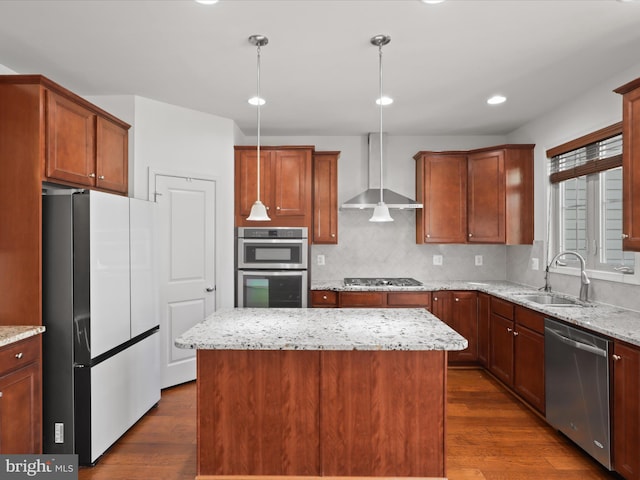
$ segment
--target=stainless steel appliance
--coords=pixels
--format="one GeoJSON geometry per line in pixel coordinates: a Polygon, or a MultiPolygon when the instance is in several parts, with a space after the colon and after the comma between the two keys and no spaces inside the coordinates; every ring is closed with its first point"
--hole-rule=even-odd
{"type": "Polygon", "coordinates": [[[102,192],[50,189],[43,196],[43,324],[47,327],[43,339],[43,452],[55,454],[77,454],[81,465],[93,464],[119,437],[160,400],[160,351],[158,317],[156,311],[154,280],[152,203],[102,192]]]}
{"type": "Polygon", "coordinates": [[[303,308],[308,306],[308,232],[306,227],[239,227],[237,231],[236,254],[236,307],[266,307],[303,308]]]}
{"type": "Polygon", "coordinates": [[[343,279],[346,286],[361,286],[365,287],[382,286],[398,286],[402,287],[409,286],[421,286],[423,282],[410,278],[374,277],[356,278],[348,277],[343,279]]]}
{"type": "Polygon", "coordinates": [[[546,418],[549,423],[563,433],[605,467],[611,471],[609,399],[609,375],[608,362],[609,340],[550,319],[545,319],[545,366],[546,418]]]}

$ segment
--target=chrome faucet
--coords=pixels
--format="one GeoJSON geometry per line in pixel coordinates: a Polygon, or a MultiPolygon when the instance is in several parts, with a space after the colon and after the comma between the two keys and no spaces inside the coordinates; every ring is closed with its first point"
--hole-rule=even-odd
{"type": "Polygon", "coordinates": [[[559,257],[566,255],[572,255],[578,258],[580,265],[581,286],[580,290],[579,299],[582,301],[588,301],[588,292],[590,281],[587,275],[585,259],[579,253],[571,251],[562,251],[554,256],[545,269],[545,282],[544,291],[552,291],[549,282],[549,269],[552,264],[557,261],[559,257]]]}

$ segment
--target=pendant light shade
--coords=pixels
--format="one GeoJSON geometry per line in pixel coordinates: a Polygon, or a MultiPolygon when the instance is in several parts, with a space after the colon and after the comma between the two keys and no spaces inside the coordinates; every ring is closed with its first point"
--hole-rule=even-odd
{"type": "Polygon", "coordinates": [[[390,42],[390,36],[386,35],[376,35],[370,39],[371,44],[378,47],[379,53],[379,108],[380,116],[379,120],[380,138],[380,199],[369,221],[372,222],[393,222],[393,219],[390,215],[388,206],[384,203],[383,174],[383,126],[382,122],[384,101],[383,103],[382,70],[382,46],[390,42]]]}
{"type": "Polygon", "coordinates": [[[261,106],[264,102],[260,102],[260,71],[261,47],[268,44],[268,37],[261,35],[253,35],[249,37],[249,42],[253,45],[257,47],[257,93],[256,97],[258,101],[256,106],[257,110],[257,155],[256,159],[257,163],[257,198],[251,209],[250,214],[247,218],[248,221],[270,221],[265,205],[260,201],[260,183],[261,179],[260,172],[260,139],[261,117],[261,106]]]}

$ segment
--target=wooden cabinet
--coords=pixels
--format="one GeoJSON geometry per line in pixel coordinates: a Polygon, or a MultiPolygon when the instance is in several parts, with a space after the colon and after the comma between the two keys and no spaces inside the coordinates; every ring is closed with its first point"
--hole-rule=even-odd
{"type": "Polygon", "coordinates": [[[544,347],[544,315],[517,305],[515,309],[514,354],[514,390],[530,404],[540,412],[544,414],[545,410],[545,370],[544,347]]]}
{"type": "MultiPolygon", "coordinates": [[[[424,308],[429,309],[431,306],[431,292],[421,291],[415,291],[411,292],[405,291],[344,291],[338,293],[338,306],[345,308],[424,308]]],[[[324,296],[329,295],[327,291],[320,290],[316,291],[312,291],[312,307],[324,307],[329,306],[322,301],[324,296]]]]}
{"type": "Polygon", "coordinates": [[[640,480],[640,349],[618,342],[614,342],[612,368],[612,448],[614,469],[628,480],[640,480]]]}
{"type": "Polygon", "coordinates": [[[337,162],[340,152],[332,151],[316,151],[313,155],[313,212],[312,243],[319,244],[338,244],[338,203],[337,162]]]}
{"type": "Polygon", "coordinates": [[[615,92],[623,95],[623,221],[623,250],[640,251],[640,114],[640,78],[618,88],[615,92]]]}
{"type": "Polygon", "coordinates": [[[340,307],[349,308],[356,308],[360,307],[369,308],[380,308],[386,306],[386,292],[378,291],[363,291],[361,292],[340,292],[339,297],[339,303],[340,307]]]}
{"type": "Polygon", "coordinates": [[[128,125],[108,119],[98,114],[95,110],[47,88],[46,93],[46,154],[44,179],[48,181],[61,182],[124,194],[128,193],[128,125]]]}
{"type": "Polygon", "coordinates": [[[311,307],[322,308],[334,308],[338,306],[338,292],[329,290],[312,290],[310,293],[311,302],[311,307]]]}
{"type": "Polygon", "coordinates": [[[311,230],[312,180],[312,157],[313,147],[261,147],[260,198],[265,207],[271,220],[267,222],[255,222],[246,220],[257,197],[257,150],[255,146],[235,146],[235,208],[236,226],[254,226],[258,223],[265,226],[305,226],[311,230]]]}
{"type": "Polygon", "coordinates": [[[36,454],[41,453],[42,425],[42,399],[41,386],[42,382],[41,361],[41,337],[38,335],[0,348],[0,454],[36,454]]]}
{"type": "Polygon", "coordinates": [[[519,145],[505,145],[462,152],[458,151],[444,152],[419,152],[413,157],[416,161],[416,197],[425,207],[416,211],[416,243],[476,243],[531,244],[533,240],[533,144],[519,145]]]}
{"type": "Polygon", "coordinates": [[[417,210],[416,217],[417,243],[465,243],[467,239],[467,159],[466,155],[456,153],[444,154],[425,152],[418,155],[416,159],[416,197],[418,201],[423,203],[423,208],[417,210]]]}
{"type": "Polygon", "coordinates": [[[439,291],[432,294],[432,313],[445,322],[468,341],[468,346],[465,350],[459,351],[451,351],[448,355],[449,364],[472,363],[477,362],[478,358],[478,327],[477,304],[477,293],[474,291],[439,291]]]}
{"type": "Polygon", "coordinates": [[[492,297],[490,301],[490,335],[489,370],[500,380],[540,412],[545,413],[544,360],[544,315],[538,313],[504,300],[492,297]]]}

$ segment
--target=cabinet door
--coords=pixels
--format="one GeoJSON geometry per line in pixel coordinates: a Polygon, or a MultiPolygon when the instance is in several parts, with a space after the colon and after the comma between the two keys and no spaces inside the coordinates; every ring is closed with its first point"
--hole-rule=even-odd
{"type": "MultiPolygon", "coordinates": [[[[245,222],[250,213],[251,209],[257,198],[257,149],[243,149],[235,151],[235,194],[236,226],[248,225],[245,222]]],[[[262,150],[260,155],[261,159],[260,170],[260,198],[271,217],[271,152],[262,150]]]]}
{"type": "Polygon", "coordinates": [[[418,243],[465,243],[467,239],[467,159],[466,155],[425,155],[422,159],[422,178],[416,181],[422,181],[422,195],[417,199],[424,204],[422,211],[422,238],[418,238],[418,243]]]}
{"type": "Polygon", "coordinates": [[[483,293],[478,293],[478,359],[481,365],[488,368],[489,360],[489,345],[490,323],[490,295],[483,293]]]}
{"type": "Polygon", "coordinates": [[[339,307],[382,307],[386,306],[385,296],[385,292],[340,292],[339,297],[339,307]]]}
{"type": "Polygon", "coordinates": [[[96,187],[102,189],[126,194],[128,191],[128,130],[106,119],[98,117],[97,122],[96,141],[97,139],[96,162],[96,187]]]}
{"type": "Polygon", "coordinates": [[[337,168],[338,152],[315,152],[313,160],[313,243],[318,244],[338,244],[338,239],[337,231],[338,227],[337,182],[337,168]]]}
{"type": "Polygon", "coordinates": [[[640,251],[640,203],[638,199],[640,191],[640,87],[624,95],[623,100],[623,226],[623,250],[640,251]]]}
{"type": "Polygon", "coordinates": [[[504,168],[504,150],[500,150],[493,152],[485,152],[469,155],[468,160],[468,241],[479,243],[505,243],[505,191],[504,168]]]}
{"type": "Polygon", "coordinates": [[[468,348],[461,351],[453,351],[449,353],[449,360],[452,362],[462,362],[467,363],[472,362],[476,362],[478,358],[478,327],[477,304],[477,296],[476,292],[467,291],[469,292],[452,292],[453,300],[451,303],[451,314],[452,322],[451,327],[468,340],[468,348]]]}
{"type": "Polygon", "coordinates": [[[514,322],[493,313],[491,315],[489,366],[489,370],[499,379],[508,386],[513,386],[513,363],[514,341],[513,330],[514,332],[514,322]]]}
{"type": "Polygon", "coordinates": [[[294,216],[305,217],[311,214],[310,204],[311,200],[311,150],[302,149],[298,150],[289,150],[275,151],[273,187],[275,210],[273,214],[278,217],[287,217],[294,216]]]}
{"type": "Polygon", "coordinates": [[[442,321],[453,328],[451,314],[452,292],[448,291],[439,291],[435,292],[432,292],[431,312],[442,321]]]}
{"type": "Polygon", "coordinates": [[[336,291],[322,290],[313,290],[310,292],[311,300],[311,307],[316,308],[333,308],[338,306],[338,294],[336,291]]]}
{"type": "Polygon", "coordinates": [[[60,180],[88,186],[94,186],[96,177],[95,162],[95,149],[96,141],[95,134],[96,114],[76,103],[50,91],[46,91],[47,99],[46,124],[46,146],[47,144],[45,174],[47,178],[60,180]]]}
{"type": "Polygon", "coordinates": [[[517,393],[526,400],[541,413],[545,413],[545,387],[544,364],[544,336],[527,328],[517,325],[516,331],[513,333],[515,338],[514,353],[514,388],[517,393]]]}
{"type": "Polygon", "coordinates": [[[613,419],[612,428],[614,469],[621,474],[628,480],[635,480],[640,479],[640,350],[614,341],[613,382],[613,419]]]}
{"type": "Polygon", "coordinates": [[[41,453],[41,438],[42,434],[41,415],[42,404],[41,395],[41,376],[39,363],[32,363],[26,366],[6,375],[0,377],[0,454],[34,454],[41,453]]]}
{"type": "Polygon", "coordinates": [[[387,306],[395,308],[401,308],[405,307],[410,308],[421,308],[430,309],[431,305],[431,292],[387,292],[387,306]]]}

